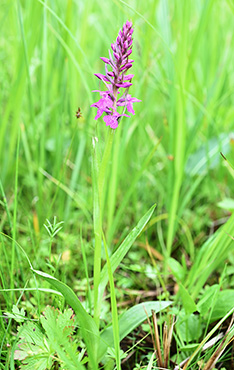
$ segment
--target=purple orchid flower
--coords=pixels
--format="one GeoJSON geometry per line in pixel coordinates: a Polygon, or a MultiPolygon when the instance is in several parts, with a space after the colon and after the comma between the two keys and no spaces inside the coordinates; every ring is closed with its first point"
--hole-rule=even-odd
{"type": "Polygon", "coordinates": [[[116,129],[118,126],[118,119],[122,116],[130,117],[126,114],[119,114],[116,110],[114,113],[104,116],[103,119],[106,124],[106,126],[110,126],[112,129],[116,129]]]}
{"type": "Polygon", "coordinates": [[[132,95],[128,94],[127,94],[125,98],[124,96],[120,98],[117,102],[117,106],[126,106],[128,111],[129,112],[133,114],[134,116],[135,112],[133,109],[133,104],[134,102],[138,102],[142,101],[136,98],[130,96],[132,95]]]}
{"type": "Polygon", "coordinates": [[[95,107],[98,108],[97,115],[96,113],[95,119],[97,120],[103,113],[104,112],[109,113],[113,112],[111,110],[113,106],[113,102],[111,98],[109,93],[107,92],[100,92],[100,94],[102,97],[99,101],[91,105],[91,107],[95,107]]]}
{"type": "Polygon", "coordinates": [[[111,48],[113,52],[113,57],[109,50],[109,58],[101,57],[102,60],[105,64],[105,75],[97,73],[94,75],[103,81],[108,91],[101,92],[100,90],[101,99],[90,106],[98,109],[95,119],[97,120],[104,112],[105,116],[103,118],[104,122],[113,129],[118,128],[118,122],[121,116],[129,116],[125,114],[119,114],[116,109],[119,107],[126,107],[129,113],[135,114],[133,107],[133,102],[139,102],[140,100],[131,96],[128,92],[129,88],[132,84],[133,74],[126,74],[131,67],[134,61],[129,59],[132,52],[132,45],[133,41],[132,37],[133,31],[132,22],[127,21],[119,32],[118,36],[115,43],[111,44],[111,48]],[[118,100],[117,97],[121,89],[126,89],[122,94],[122,95],[118,100]],[[108,65],[112,70],[108,71],[108,65]]]}

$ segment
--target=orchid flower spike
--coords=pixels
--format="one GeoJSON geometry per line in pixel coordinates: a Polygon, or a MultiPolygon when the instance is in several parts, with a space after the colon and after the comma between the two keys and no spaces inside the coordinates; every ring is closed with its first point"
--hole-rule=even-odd
{"type": "Polygon", "coordinates": [[[127,21],[119,32],[116,42],[111,45],[113,56],[109,50],[109,58],[102,57],[100,58],[105,64],[105,75],[99,73],[94,75],[103,81],[106,87],[106,91],[99,91],[101,98],[99,101],[90,106],[98,109],[95,118],[96,120],[104,114],[103,119],[107,126],[109,126],[113,129],[117,128],[120,117],[125,116],[130,117],[126,114],[117,112],[117,107],[124,107],[123,112],[126,108],[129,113],[135,114],[133,107],[133,102],[139,102],[140,100],[131,96],[128,92],[129,88],[132,84],[133,74],[127,74],[129,69],[132,67],[134,60],[130,59],[129,58],[132,52],[132,46],[133,40],[132,36],[133,32],[132,22],[127,21]],[[108,66],[112,70],[108,71],[108,66]],[[121,96],[118,98],[118,93],[121,96]]]}

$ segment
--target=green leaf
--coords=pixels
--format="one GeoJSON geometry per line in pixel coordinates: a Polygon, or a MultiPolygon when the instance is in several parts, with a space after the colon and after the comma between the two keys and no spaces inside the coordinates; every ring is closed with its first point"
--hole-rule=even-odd
{"type": "Polygon", "coordinates": [[[97,362],[95,356],[97,352],[98,345],[99,339],[99,332],[95,323],[93,319],[86,311],[82,305],[80,301],[72,289],[62,282],[61,282],[52,276],[46,273],[36,270],[32,269],[32,271],[43,278],[51,284],[55,288],[62,293],[64,297],[68,304],[72,307],[76,314],[88,352],[90,361],[93,367],[93,369],[97,369],[97,362]]]}
{"type": "Polygon", "coordinates": [[[234,306],[234,290],[228,289],[226,290],[220,291],[218,294],[216,302],[211,315],[211,321],[215,321],[225,316],[229,310],[231,310],[234,306]]]}
{"type": "MultiPolygon", "coordinates": [[[[204,338],[200,341],[199,345],[189,358],[189,359],[186,365],[187,367],[185,368],[189,368],[192,366],[189,366],[197,355],[200,352],[204,345],[212,336],[218,329],[219,331],[222,324],[228,317],[232,315],[234,311],[234,307],[215,325],[210,331],[209,331],[205,338],[204,338]]],[[[229,334],[233,335],[230,330],[227,336],[227,340],[229,340],[229,334]]],[[[199,327],[201,328],[201,324],[199,327]]],[[[225,341],[226,343],[226,340],[225,341]]]]}
{"type": "Polygon", "coordinates": [[[52,355],[51,357],[52,352],[46,342],[45,337],[38,326],[34,323],[29,321],[19,328],[19,337],[20,339],[18,345],[18,349],[14,353],[14,359],[22,360],[22,368],[26,370],[34,369],[37,370],[43,370],[51,367],[53,362],[52,355]]]}
{"type": "Polygon", "coordinates": [[[26,323],[21,327],[19,327],[19,337],[23,339],[23,341],[31,343],[33,343],[33,345],[43,348],[45,345],[44,340],[44,336],[40,329],[38,325],[30,321],[29,321],[26,323]]]}
{"type": "Polygon", "coordinates": [[[181,296],[182,302],[184,308],[186,313],[189,314],[190,314],[198,310],[198,309],[194,301],[188,292],[185,288],[180,282],[179,285],[179,290],[178,294],[181,296]]]}
{"type": "Polygon", "coordinates": [[[186,272],[179,262],[173,258],[169,258],[168,261],[169,266],[173,274],[177,281],[177,282],[182,281],[183,281],[186,272]]]}
{"type": "Polygon", "coordinates": [[[198,315],[191,314],[188,316],[183,309],[180,313],[176,323],[176,333],[177,331],[179,337],[182,341],[187,343],[190,342],[198,341],[202,333],[202,326],[200,322],[200,319],[198,315]]]}
{"type": "Polygon", "coordinates": [[[155,353],[156,352],[152,353],[149,363],[146,370],[151,370],[153,367],[153,363],[155,359],[155,353]]]}
{"type": "Polygon", "coordinates": [[[44,312],[44,316],[41,317],[41,322],[47,336],[49,345],[53,352],[57,354],[58,360],[57,360],[61,365],[62,368],[66,368],[70,370],[75,370],[77,369],[84,370],[84,368],[81,364],[78,358],[77,346],[73,346],[72,338],[72,334],[74,330],[74,322],[73,311],[70,309],[66,309],[64,313],[60,313],[57,309],[47,306],[44,312]]]}
{"type": "Polygon", "coordinates": [[[18,323],[26,321],[25,320],[25,312],[23,308],[22,307],[20,311],[19,308],[15,305],[13,305],[12,312],[13,313],[6,312],[3,314],[9,318],[11,318],[18,322],[18,323]]]}
{"type": "Polygon", "coordinates": [[[202,316],[203,316],[211,309],[209,308],[213,309],[214,305],[215,305],[218,298],[218,292],[220,289],[220,285],[218,284],[214,284],[214,285],[206,287],[204,292],[202,296],[197,305],[198,307],[198,309],[202,316]]]}
{"type": "Polygon", "coordinates": [[[68,309],[64,311],[65,312],[61,314],[58,310],[53,307],[47,306],[44,312],[44,316],[41,317],[41,322],[44,329],[52,344],[55,340],[56,341],[63,343],[64,339],[72,335],[72,334],[74,330],[74,322],[73,313],[72,309],[68,309]]]}
{"type": "Polygon", "coordinates": [[[31,369],[38,370],[43,370],[51,368],[51,366],[52,365],[48,364],[48,358],[44,358],[43,355],[35,355],[35,356],[27,358],[25,365],[24,362],[21,368],[24,370],[33,370],[31,369]]]}
{"type": "Polygon", "coordinates": [[[218,203],[218,206],[223,209],[230,210],[228,211],[233,211],[234,209],[234,200],[230,198],[224,198],[223,200],[218,203]]]}
{"type": "MultiPolygon", "coordinates": [[[[141,303],[132,307],[122,314],[119,319],[119,339],[121,340],[125,337],[131,332],[145,320],[152,315],[151,309],[157,313],[161,311],[173,303],[170,301],[148,301],[150,302],[141,303]]],[[[113,329],[112,325],[103,330],[100,336],[101,340],[99,352],[99,359],[101,360],[106,352],[108,347],[113,347],[114,345],[113,329]]]]}
{"type": "Polygon", "coordinates": [[[191,351],[197,349],[197,347],[200,345],[197,343],[190,343],[192,344],[185,345],[181,347],[180,348],[181,353],[182,351],[186,352],[191,351]]]}
{"type": "MultiPolygon", "coordinates": [[[[140,220],[135,228],[132,230],[121,244],[114,254],[111,256],[110,260],[112,271],[113,274],[114,272],[121,262],[133,244],[136,239],[140,234],[150,219],[155,209],[156,205],[153,205],[148,211],[140,220]]],[[[102,297],[108,281],[108,272],[107,265],[106,263],[101,272],[101,275],[99,289],[99,293],[102,297]]]]}
{"type": "Polygon", "coordinates": [[[74,329],[74,317],[72,309],[67,309],[63,314],[53,307],[47,306],[44,311],[44,315],[40,318],[44,330],[43,334],[41,328],[34,323],[30,322],[25,323],[19,330],[19,337],[18,348],[14,353],[14,359],[20,360],[23,369],[27,370],[32,369],[39,370],[50,369],[55,361],[61,365],[61,367],[71,370],[84,370],[84,368],[80,362],[80,354],[77,350],[77,344],[72,341],[72,336],[74,329]]]}

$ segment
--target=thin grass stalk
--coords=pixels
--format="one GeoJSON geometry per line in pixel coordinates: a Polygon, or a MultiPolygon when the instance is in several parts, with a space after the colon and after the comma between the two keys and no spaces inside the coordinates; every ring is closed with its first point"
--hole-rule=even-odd
{"type": "MultiPolygon", "coordinates": [[[[21,140],[27,166],[32,183],[34,184],[36,183],[35,176],[33,168],[34,168],[34,163],[32,157],[32,155],[30,149],[30,144],[27,135],[27,130],[24,124],[23,123],[20,125],[21,135],[21,140]]],[[[36,190],[34,185],[33,190],[33,195],[36,195],[36,190]]]]}
{"type": "Polygon", "coordinates": [[[155,336],[155,341],[157,352],[158,367],[163,367],[162,352],[161,354],[160,342],[158,328],[156,314],[152,309],[152,314],[153,324],[155,336]]]}
{"type": "Polygon", "coordinates": [[[233,328],[231,329],[233,322],[233,320],[234,318],[232,314],[232,318],[227,330],[226,331],[226,332],[223,339],[220,344],[216,350],[210,358],[204,367],[203,370],[209,370],[213,369],[218,360],[224,351],[226,347],[230,342],[234,340],[234,332],[233,328]]]}
{"type": "Polygon", "coordinates": [[[30,116],[34,131],[34,137],[36,137],[36,132],[35,119],[33,105],[34,107],[33,100],[32,87],[30,74],[28,53],[25,35],[24,27],[23,22],[21,9],[20,2],[21,1],[17,0],[17,9],[21,35],[23,46],[24,58],[25,60],[26,70],[28,82],[28,90],[29,106],[30,116]]]}
{"type": "MultiPolygon", "coordinates": [[[[40,126],[40,146],[39,161],[39,165],[41,168],[45,168],[45,142],[46,120],[46,111],[47,91],[46,87],[47,77],[47,40],[48,36],[47,29],[47,12],[46,7],[43,7],[43,16],[42,14],[43,19],[42,42],[42,64],[41,69],[42,67],[41,74],[41,99],[42,117],[42,121],[40,126]]],[[[43,175],[39,170],[38,175],[38,179],[39,187],[38,185],[39,194],[39,198],[42,199],[43,195],[43,175]]],[[[45,0],[45,4],[48,2],[45,0]]]]}
{"type": "MultiPolygon", "coordinates": [[[[84,76],[83,71],[80,66],[80,65],[77,61],[77,59],[70,47],[67,45],[65,41],[55,29],[55,28],[52,27],[52,25],[48,25],[49,28],[53,33],[59,42],[63,47],[65,50],[67,54],[71,59],[71,60],[76,68],[81,78],[82,82],[83,85],[86,91],[87,96],[88,96],[90,101],[92,101],[91,92],[90,92],[91,90],[87,80],[86,80],[84,76]]],[[[48,6],[47,9],[49,9],[48,6]]]]}
{"type": "Polygon", "coordinates": [[[191,80],[193,69],[193,63],[195,59],[196,54],[197,56],[199,45],[200,47],[201,40],[204,34],[208,23],[209,23],[210,17],[210,13],[212,9],[213,4],[216,0],[208,0],[203,3],[202,4],[203,8],[202,8],[198,26],[196,27],[196,31],[193,43],[191,47],[190,59],[190,63],[188,64],[187,73],[187,77],[190,82],[190,78],[191,80]]]}
{"type": "Polygon", "coordinates": [[[150,319],[148,315],[147,311],[144,306],[144,310],[146,314],[148,325],[149,323],[149,327],[152,341],[154,349],[154,353],[156,354],[157,353],[157,349],[155,344],[154,335],[151,324],[150,319]]]}
{"type": "Polygon", "coordinates": [[[3,186],[1,180],[0,181],[0,191],[2,195],[2,199],[4,206],[7,216],[7,218],[11,232],[12,234],[12,222],[10,213],[6,197],[3,186]]]}
{"type": "Polygon", "coordinates": [[[170,321],[170,325],[168,333],[168,342],[171,346],[172,339],[172,336],[175,323],[175,315],[173,315],[172,318],[172,324],[170,321]]]}
{"type": "Polygon", "coordinates": [[[81,249],[83,261],[85,273],[85,275],[87,283],[87,295],[89,307],[89,313],[91,316],[92,309],[91,294],[91,290],[89,280],[88,270],[88,266],[87,262],[86,253],[82,237],[82,227],[80,227],[80,239],[81,249]]]}
{"type": "MultiPolygon", "coordinates": [[[[90,66],[90,61],[82,48],[79,43],[76,36],[72,34],[72,33],[67,25],[63,22],[62,18],[57,15],[53,9],[48,6],[46,2],[47,1],[37,0],[40,3],[45,7],[58,22],[61,26],[68,34],[70,37],[75,43],[84,60],[89,72],[92,73],[93,71],[91,64],[90,66]]],[[[81,78],[85,80],[85,79],[82,73],[81,78]]],[[[91,94],[89,90],[90,98],[91,100],[91,94]]],[[[89,16],[89,11],[88,14],[89,16]]]]}
{"type": "Polygon", "coordinates": [[[154,351],[151,357],[148,365],[146,370],[151,370],[153,367],[154,357],[156,353],[156,351],[154,351]]]}
{"type": "Polygon", "coordinates": [[[163,364],[166,369],[167,367],[169,355],[168,342],[168,327],[166,322],[164,322],[163,333],[163,352],[164,362],[163,364]]]}
{"type": "Polygon", "coordinates": [[[232,339],[228,338],[228,340],[224,341],[221,342],[221,344],[212,356],[203,369],[204,370],[211,370],[215,368],[215,365],[225,350],[228,345],[234,340],[234,334],[232,334],[232,339]]]}
{"type": "Polygon", "coordinates": [[[202,349],[204,345],[210,338],[219,328],[222,324],[229,316],[233,314],[234,310],[234,308],[232,308],[215,326],[213,328],[206,336],[202,341],[194,352],[190,357],[186,363],[185,364],[183,368],[183,370],[186,370],[191,363],[192,361],[196,356],[202,349]]]}
{"type": "MultiPolygon", "coordinates": [[[[74,191],[79,177],[82,163],[84,159],[84,156],[86,144],[86,138],[85,136],[82,132],[79,136],[79,147],[78,147],[76,156],[75,161],[75,166],[71,176],[71,179],[69,185],[69,189],[73,191],[74,191]]],[[[67,199],[64,218],[66,220],[69,218],[72,201],[72,200],[68,195],[67,199]]]]}
{"type": "MultiPolygon", "coordinates": [[[[19,131],[16,152],[16,157],[15,178],[14,199],[13,223],[12,228],[12,238],[11,259],[11,265],[10,280],[11,278],[10,286],[13,290],[15,279],[14,275],[15,265],[15,254],[16,250],[15,243],[16,238],[17,222],[17,217],[18,197],[18,179],[19,161],[19,157],[20,137],[20,133],[19,131]]],[[[12,299],[14,295],[12,292],[12,299]]]]}
{"type": "Polygon", "coordinates": [[[185,0],[179,5],[181,28],[181,38],[178,42],[177,58],[178,62],[175,66],[175,74],[174,85],[172,91],[172,96],[173,100],[172,109],[170,116],[171,140],[171,150],[174,158],[171,169],[172,172],[170,177],[171,197],[169,208],[169,215],[167,237],[167,258],[169,258],[171,254],[172,246],[177,223],[177,217],[180,194],[184,171],[185,145],[186,132],[185,111],[186,104],[184,91],[185,89],[186,76],[187,60],[187,42],[189,21],[189,15],[190,3],[186,0],[185,0]],[[180,85],[178,90],[175,85],[180,85]],[[183,9],[183,13],[182,15],[181,9],[183,9]]]}
{"type": "Polygon", "coordinates": [[[164,344],[164,367],[167,369],[170,356],[170,350],[171,346],[172,336],[174,325],[174,316],[173,314],[172,321],[171,323],[171,316],[169,316],[169,327],[166,325],[165,329],[167,333],[166,338],[166,340],[164,344]]]}

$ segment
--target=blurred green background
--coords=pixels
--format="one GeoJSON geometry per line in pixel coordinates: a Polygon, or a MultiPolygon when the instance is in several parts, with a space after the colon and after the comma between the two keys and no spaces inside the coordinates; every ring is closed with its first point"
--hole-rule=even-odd
{"type": "Polygon", "coordinates": [[[89,106],[100,98],[93,91],[103,87],[93,73],[104,73],[104,64],[98,57],[107,55],[111,44],[116,38],[119,30],[127,19],[132,20],[134,27],[134,78],[130,93],[142,101],[135,104],[135,116],[124,118],[115,134],[115,141],[110,161],[105,190],[104,219],[110,250],[117,244],[153,203],[157,203],[157,222],[147,233],[152,246],[164,255],[175,253],[180,246],[193,259],[195,249],[211,233],[228,218],[233,205],[230,199],[233,193],[233,172],[218,152],[222,152],[234,164],[233,123],[234,115],[233,26],[234,6],[232,1],[196,0],[101,1],[87,0],[1,0],[0,15],[0,61],[0,99],[1,103],[0,144],[0,171],[2,196],[6,195],[6,202],[2,201],[0,227],[3,232],[14,237],[38,263],[47,256],[46,230],[43,226],[48,218],[52,223],[54,215],[64,224],[53,253],[60,253],[73,248],[73,254],[80,256],[78,244],[80,228],[92,251],[92,188],[91,171],[92,137],[97,136],[102,148],[105,142],[106,127],[102,119],[95,121],[96,109],[89,106]],[[79,106],[83,116],[78,121],[74,115],[79,106]]]}

